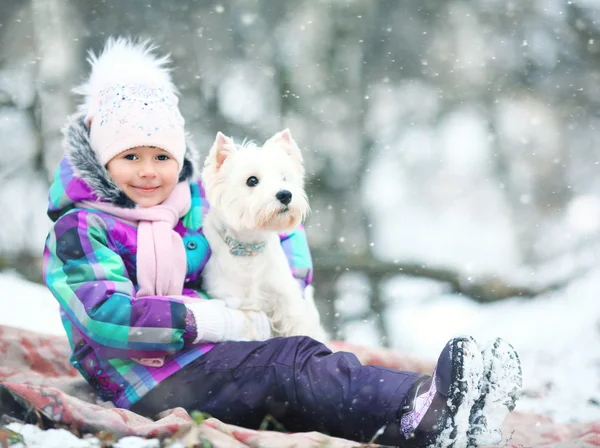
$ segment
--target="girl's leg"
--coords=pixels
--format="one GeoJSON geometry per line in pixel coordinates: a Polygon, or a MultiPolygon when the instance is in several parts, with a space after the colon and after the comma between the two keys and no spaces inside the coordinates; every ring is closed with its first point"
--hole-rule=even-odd
{"type": "Polygon", "coordinates": [[[132,408],[136,412],[151,416],[170,408],[181,406],[189,411],[201,410],[225,422],[251,428],[257,428],[266,415],[271,415],[289,431],[319,431],[335,436],[361,441],[369,441],[381,427],[386,427],[384,434],[376,440],[380,443],[401,445],[399,422],[400,414],[410,388],[422,375],[373,366],[363,366],[353,354],[343,352],[333,353],[321,343],[307,337],[273,338],[263,342],[228,342],[219,344],[205,355],[161,383],[132,408]]]}
{"type": "MultiPolygon", "coordinates": [[[[491,358],[486,354],[486,373],[484,378],[484,361],[478,345],[471,337],[451,339],[442,349],[433,377],[372,366],[362,366],[354,355],[342,352],[334,353],[318,342],[306,337],[275,338],[264,342],[230,342],[219,344],[207,354],[161,383],[132,408],[136,412],[151,416],[163,410],[180,406],[190,411],[201,410],[225,422],[256,429],[267,414],[271,415],[289,431],[319,431],[335,436],[361,441],[369,441],[383,427],[383,432],[375,441],[382,444],[406,447],[447,447],[462,448],[484,435],[480,411],[492,403],[500,403],[505,411],[512,409],[519,388],[498,386],[496,366],[502,365],[503,371],[515,372],[507,384],[520,380],[520,367],[515,362],[506,364],[505,359],[515,354],[511,347],[496,344],[491,358]]],[[[490,431],[502,423],[488,417],[486,427],[490,431]]]]}

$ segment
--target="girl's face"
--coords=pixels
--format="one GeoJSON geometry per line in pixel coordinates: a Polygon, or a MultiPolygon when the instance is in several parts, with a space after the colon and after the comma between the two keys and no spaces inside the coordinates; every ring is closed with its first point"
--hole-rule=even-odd
{"type": "Polygon", "coordinates": [[[171,193],[177,184],[179,172],[178,163],[169,153],[159,148],[146,146],[140,146],[122,152],[108,162],[107,169],[114,182],[128,197],[140,207],[151,207],[162,203],[171,193]]]}

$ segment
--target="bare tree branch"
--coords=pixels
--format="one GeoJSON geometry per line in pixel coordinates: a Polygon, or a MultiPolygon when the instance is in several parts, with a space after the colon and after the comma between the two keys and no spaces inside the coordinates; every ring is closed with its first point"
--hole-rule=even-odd
{"type": "Polygon", "coordinates": [[[416,263],[398,262],[399,263],[379,261],[369,254],[361,255],[346,255],[323,252],[317,250],[313,252],[316,277],[335,278],[345,272],[356,271],[364,273],[376,284],[383,279],[398,275],[403,275],[426,278],[448,283],[453,293],[467,296],[478,302],[486,303],[500,300],[511,297],[534,297],[564,287],[572,278],[562,278],[558,281],[549,283],[539,287],[533,287],[523,284],[514,284],[498,276],[492,275],[475,278],[468,277],[461,273],[453,270],[416,263]]]}

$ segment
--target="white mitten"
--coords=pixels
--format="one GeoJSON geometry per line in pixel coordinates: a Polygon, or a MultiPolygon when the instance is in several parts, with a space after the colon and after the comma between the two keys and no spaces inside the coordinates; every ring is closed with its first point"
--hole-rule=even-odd
{"type": "Polygon", "coordinates": [[[200,300],[196,302],[186,304],[186,306],[193,314],[196,322],[197,336],[194,343],[202,341],[209,342],[264,340],[272,336],[270,323],[265,313],[261,311],[238,310],[227,307],[224,301],[216,299],[210,300],[200,300]]]}

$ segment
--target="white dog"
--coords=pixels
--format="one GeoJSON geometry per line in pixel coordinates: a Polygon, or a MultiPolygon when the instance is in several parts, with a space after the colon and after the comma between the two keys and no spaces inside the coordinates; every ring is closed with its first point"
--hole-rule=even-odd
{"type": "Polygon", "coordinates": [[[236,146],[233,140],[219,132],[205,162],[202,178],[210,208],[204,219],[204,233],[213,253],[203,271],[203,286],[208,294],[234,308],[262,310],[269,317],[274,336],[305,335],[323,341],[325,336],[310,290],[304,298],[299,284],[293,277],[277,234],[291,231],[299,225],[310,210],[304,189],[304,167],[301,153],[289,131],[285,130],[271,137],[262,148],[254,145],[236,146]]]}

